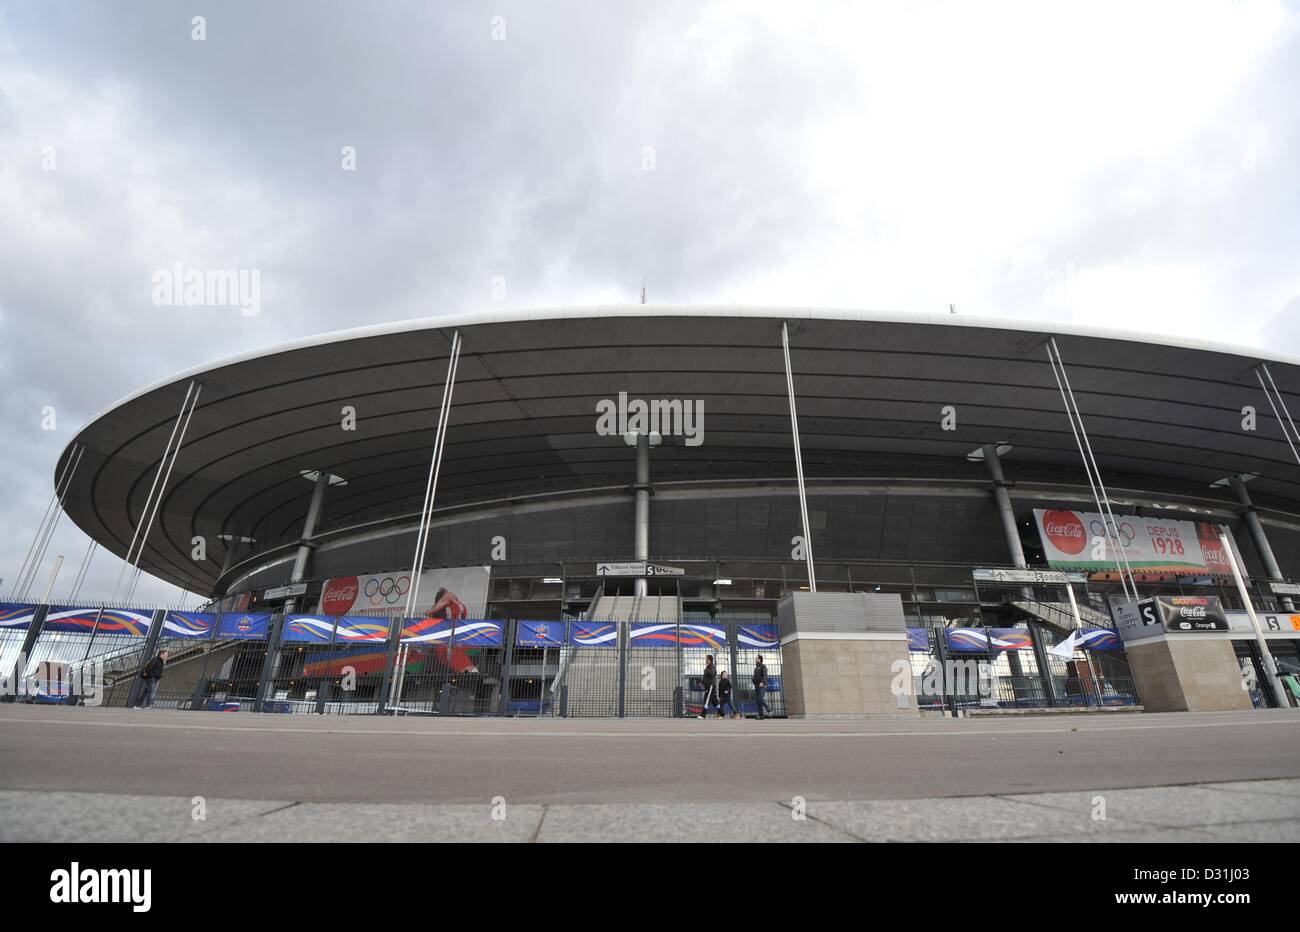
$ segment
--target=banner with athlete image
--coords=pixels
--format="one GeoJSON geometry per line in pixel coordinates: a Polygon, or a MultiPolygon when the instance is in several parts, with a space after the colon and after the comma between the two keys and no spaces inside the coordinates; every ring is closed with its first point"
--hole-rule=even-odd
{"type": "MultiPolygon", "coordinates": [[[[1115,530],[1123,553],[1134,573],[1187,576],[1231,576],[1231,569],[1218,537],[1221,526],[1209,523],[1115,514],[1115,530]]],[[[1035,519],[1046,559],[1053,569],[1114,571],[1119,555],[1115,553],[1108,537],[1106,521],[1097,513],[1058,509],[1034,509],[1035,519]]]]}
{"type": "MultiPolygon", "coordinates": [[[[319,610],[321,614],[333,616],[352,615],[384,616],[405,614],[407,601],[411,586],[411,576],[409,570],[386,573],[331,578],[323,586],[319,610]]],[[[489,566],[426,569],[421,575],[417,603],[411,615],[420,616],[432,613],[439,618],[472,618],[485,616],[490,574],[489,566]]]]}

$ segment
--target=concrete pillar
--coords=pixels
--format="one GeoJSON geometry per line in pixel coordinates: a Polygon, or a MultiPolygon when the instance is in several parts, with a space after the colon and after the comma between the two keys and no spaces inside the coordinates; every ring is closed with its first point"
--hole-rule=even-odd
{"type": "MultiPolygon", "coordinates": [[[[634,487],[635,499],[634,557],[638,561],[647,561],[649,557],[649,519],[650,505],[649,458],[650,436],[645,433],[635,434],[636,455],[636,479],[634,487]]],[[[645,578],[638,578],[635,583],[635,595],[644,597],[647,591],[647,583],[645,578]]]]}
{"type": "Polygon", "coordinates": [[[793,592],[785,596],[778,605],[777,620],[781,643],[782,677],[788,715],[793,718],[840,719],[879,717],[917,717],[919,713],[911,670],[906,625],[901,599],[897,594],[793,592]]]}
{"type": "Polygon", "coordinates": [[[983,446],[984,458],[994,485],[993,492],[1010,555],[1012,564],[1018,567],[1026,567],[1027,565],[1008,491],[1008,484],[1005,479],[996,443],[983,446]]]}
{"type": "MultiPolygon", "coordinates": [[[[982,447],[986,464],[994,485],[993,492],[1012,564],[1018,567],[1027,567],[1027,561],[1025,557],[1008,491],[1008,484],[1005,478],[996,444],[987,444],[982,447]]],[[[1024,675],[1023,665],[1017,652],[1011,650],[1008,654],[1008,665],[1014,679],[1022,679],[1024,675]]],[[[1050,668],[1040,669],[1040,674],[1043,678],[1044,688],[1050,692],[1051,688],[1050,668]]],[[[1032,595],[1032,590],[1027,588],[1021,591],[1028,600],[1032,595]]],[[[1034,657],[1038,658],[1037,647],[1034,657]]]]}
{"type": "MultiPolygon", "coordinates": [[[[1280,582],[1285,579],[1276,560],[1250,495],[1240,476],[1234,476],[1229,479],[1229,484],[1245,508],[1244,517],[1255,547],[1271,580],[1280,582]]],[[[1291,597],[1282,597],[1281,601],[1286,611],[1296,611],[1291,597]]]]}
{"type": "MultiPolygon", "coordinates": [[[[324,494],[330,483],[331,477],[330,473],[320,470],[315,481],[313,492],[305,518],[299,545],[291,573],[289,583],[296,583],[301,581],[306,572],[313,546],[311,542],[322,510],[324,494]]],[[[295,611],[296,598],[292,598],[286,602],[284,610],[286,614],[295,611]]]]}

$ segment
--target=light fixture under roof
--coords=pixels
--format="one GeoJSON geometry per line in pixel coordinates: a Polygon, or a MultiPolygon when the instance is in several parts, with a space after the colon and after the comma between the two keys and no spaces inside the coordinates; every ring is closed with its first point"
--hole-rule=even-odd
{"type": "Polygon", "coordinates": [[[1209,484],[1211,488],[1221,488],[1228,487],[1233,479],[1238,479],[1244,483],[1250,482],[1254,479],[1259,477],[1259,473],[1244,473],[1231,476],[1223,477],[1209,484]]]}
{"type": "MultiPolygon", "coordinates": [[[[315,483],[322,472],[318,470],[312,469],[304,469],[299,472],[301,477],[315,483]]],[[[347,480],[335,474],[329,474],[329,486],[343,486],[347,485],[347,480]]]]}
{"type": "MultiPolygon", "coordinates": [[[[983,445],[966,455],[966,459],[971,462],[982,462],[985,458],[985,452],[984,447],[987,445],[983,445]]],[[[1005,442],[999,442],[996,444],[988,444],[995,446],[998,457],[1004,456],[1014,448],[1012,444],[1005,442]]]]}

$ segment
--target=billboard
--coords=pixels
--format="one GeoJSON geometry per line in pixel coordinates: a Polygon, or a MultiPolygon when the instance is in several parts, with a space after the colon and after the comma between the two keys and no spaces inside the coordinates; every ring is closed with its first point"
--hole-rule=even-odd
{"type": "Polygon", "coordinates": [[[1136,602],[1114,599],[1111,604],[1112,614],[1121,637],[1127,642],[1166,633],[1180,633],[1230,630],[1229,620],[1222,607],[1220,599],[1214,596],[1160,596],[1141,599],[1136,602]]]}
{"type": "Polygon", "coordinates": [[[163,636],[170,638],[188,638],[207,639],[212,637],[217,623],[217,613],[204,613],[169,611],[164,618],[163,636]]]}
{"type": "MultiPolygon", "coordinates": [[[[362,615],[381,616],[405,614],[407,600],[411,586],[411,575],[409,571],[330,578],[322,589],[319,611],[324,615],[362,615]]],[[[419,605],[414,606],[413,615],[431,615],[441,618],[472,618],[485,616],[490,570],[488,566],[425,569],[421,575],[418,590],[419,605]]]]}
{"type": "MultiPolygon", "coordinates": [[[[1129,565],[1135,573],[1188,576],[1231,576],[1231,569],[1218,537],[1220,526],[1210,523],[1116,514],[1115,521],[1119,542],[1129,565]]],[[[1057,509],[1034,509],[1035,520],[1046,560],[1056,570],[1114,570],[1118,557],[1107,537],[1107,524],[1099,513],[1057,509]]]]}

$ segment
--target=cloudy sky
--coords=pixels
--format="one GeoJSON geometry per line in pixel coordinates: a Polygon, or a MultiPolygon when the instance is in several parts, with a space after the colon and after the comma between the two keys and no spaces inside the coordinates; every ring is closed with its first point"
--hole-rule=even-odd
{"type": "MultiPolygon", "coordinates": [[[[7,453],[0,471],[0,593],[7,595],[51,492],[56,457],[83,423],[120,395],[193,364],[316,332],[419,316],[514,307],[635,301],[644,275],[652,301],[817,305],[987,315],[1135,328],[1300,352],[1300,1],[827,3],[663,2],[86,3],[9,0],[0,6],[0,378],[7,453]],[[152,275],[181,261],[187,268],[258,269],[261,312],[155,305],[152,275]],[[55,430],[42,430],[44,407],[56,409],[55,430]]],[[[65,520],[48,552],[39,589],[57,552],[68,556],[54,595],[66,596],[88,540],[65,520]]],[[[100,552],[82,595],[110,595],[120,562],[100,552]]],[[[177,590],[148,579],[138,595],[174,602],[177,590]]]]}

